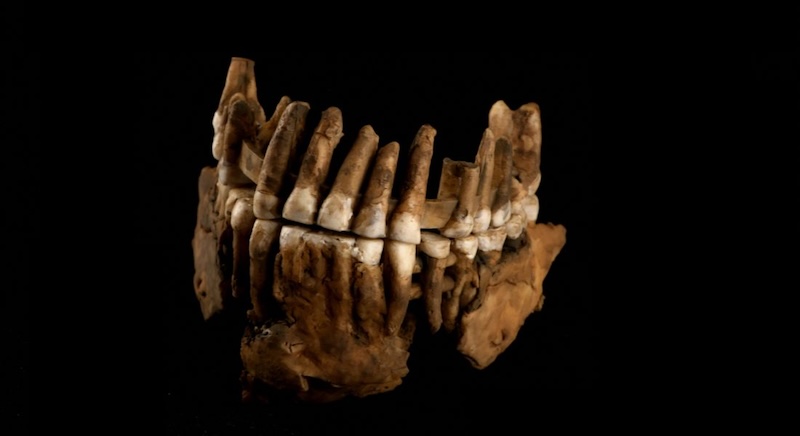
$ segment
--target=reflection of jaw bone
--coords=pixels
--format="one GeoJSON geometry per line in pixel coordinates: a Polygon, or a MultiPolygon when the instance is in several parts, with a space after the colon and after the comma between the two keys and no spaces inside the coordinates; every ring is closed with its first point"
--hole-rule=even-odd
{"type": "MultiPolygon", "coordinates": [[[[536,192],[540,183],[541,118],[538,105],[530,102],[512,111],[502,100],[492,105],[474,163],[444,159],[436,198],[427,198],[427,186],[436,130],[427,124],[420,127],[407,155],[401,155],[399,142],[382,145],[372,126],[362,126],[346,153],[342,164],[330,172],[339,141],[347,138],[341,111],[333,106],[324,111],[317,126],[305,137],[310,104],[282,97],[268,120],[257,98],[253,61],[233,57],[220,103],[213,117],[212,155],[219,161],[217,168],[205,170],[201,179],[197,226],[194,239],[196,287],[205,319],[225,308],[227,299],[249,300],[248,320],[257,327],[277,318],[295,324],[277,279],[289,273],[275,268],[292,265],[294,277],[302,288],[306,275],[325,270],[325,285],[337,303],[336,323],[322,323],[347,335],[364,335],[370,342],[398,336],[415,308],[413,300],[419,298],[432,334],[441,330],[458,336],[458,348],[476,368],[488,366],[513,341],[527,316],[542,306],[542,281],[565,241],[565,227],[536,223],[540,207],[536,192]],[[301,246],[337,261],[323,268],[300,258],[289,261],[282,256],[301,246]],[[397,178],[398,159],[408,158],[407,173],[397,178]],[[302,155],[298,147],[308,140],[302,155]],[[400,196],[391,198],[394,189],[400,196]]],[[[272,336],[258,346],[261,351],[243,350],[245,368],[264,377],[295,380],[286,375],[304,366],[307,376],[320,377],[296,356],[315,350],[284,339],[296,333],[284,324],[273,324],[272,336]],[[257,357],[267,350],[286,352],[277,368],[261,368],[257,357]]],[[[310,389],[302,376],[289,384],[295,389],[310,389]]]]}

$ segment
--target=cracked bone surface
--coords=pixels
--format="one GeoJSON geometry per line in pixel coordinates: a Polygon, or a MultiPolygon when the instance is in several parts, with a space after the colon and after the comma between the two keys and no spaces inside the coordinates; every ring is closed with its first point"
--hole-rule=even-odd
{"type": "Polygon", "coordinates": [[[331,401],[347,396],[366,396],[395,389],[409,371],[407,362],[414,334],[440,334],[453,336],[456,349],[476,368],[486,368],[513,342],[527,317],[542,307],[544,278],[566,241],[565,227],[537,221],[540,205],[536,192],[540,184],[541,122],[539,106],[531,102],[513,110],[499,100],[489,110],[488,125],[479,141],[475,163],[444,159],[435,198],[426,198],[436,130],[430,125],[420,126],[411,144],[389,143],[379,147],[379,134],[368,124],[348,139],[340,109],[327,108],[313,131],[305,131],[311,105],[283,96],[268,120],[257,98],[253,60],[232,58],[219,104],[213,115],[212,154],[219,164],[201,170],[198,182],[199,203],[192,247],[194,255],[194,290],[205,320],[224,310],[244,310],[247,323],[241,342],[243,399],[258,399],[284,393],[306,401],[331,401]],[[349,145],[343,163],[328,174],[340,139],[349,145]],[[396,174],[401,150],[408,157],[406,174],[396,174]],[[415,329],[418,317],[427,321],[427,329],[415,329]],[[301,156],[297,150],[300,143],[309,143],[301,156]],[[396,183],[399,198],[390,198],[396,183]]]}

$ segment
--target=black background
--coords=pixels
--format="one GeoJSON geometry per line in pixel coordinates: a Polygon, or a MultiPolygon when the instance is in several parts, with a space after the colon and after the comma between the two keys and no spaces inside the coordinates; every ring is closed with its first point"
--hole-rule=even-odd
{"type": "MultiPolygon", "coordinates": [[[[157,280],[151,291],[162,298],[163,348],[163,406],[166,434],[312,434],[327,427],[373,429],[377,432],[419,428],[420,420],[431,419],[450,429],[473,422],[460,416],[491,402],[523,402],[546,391],[590,389],[594,384],[592,309],[593,278],[588,267],[592,233],[592,192],[589,155],[592,146],[590,58],[578,55],[459,53],[332,54],[325,52],[259,53],[239,52],[184,55],[142,55],[134,60],[142,86],[142,109],[150,112],[160,127],[142,146],[151,151],[145,181],[140,186],[140,220],[158,221],[139,243],[151,248],[157,280]],[[191,243],[196,217],[198,176],[202,167],[216,164],[211,154],[212,116],[216,110],[232,55],[254,59],[259,100],[269,116],[281,95],[310,103],[309,125],[315,124],[320,112],[331,105],[342,109],[345,135],[340,144],[347,146],[362,125],[371,124],[384,144],[396,139],[406,151],[419,126],[430,123],[437,131],[431,173],[437,176],[443,157],[472,161],[488,118],[488,112],[494,101],[503,100],[513,109],[529,101],[540,104],[543,130],[539,221],[563,224],[567,229],[567,242],[543,284],[547,298],[543,311],[530,315],[513,344],[487,370],[473,370],[442,334],[431,338],[421,329],[411,349],[410,373],[399,388],[386,394],[323,405],[279,403],[257,406],[240,404],[239,320],[223,317],[204,323],[192,287],[193,268],[191,243]]],[[[347,147],[338,147],[335,155],[341,159],[347,147]]],[[[428,188],[436,190],[438,176],[428,188]]]]}

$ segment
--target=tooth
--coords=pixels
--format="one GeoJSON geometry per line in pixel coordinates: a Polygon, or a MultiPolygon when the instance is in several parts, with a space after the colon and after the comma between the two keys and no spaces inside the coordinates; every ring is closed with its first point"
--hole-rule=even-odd
{"type": "Polygon", "coordinates": [[[478,243],[478,249],[482,252],[493,252],[502,250],[507,234],[506,227],[498,227],[496,228],[492,228],[481,234],[477,235],[478,243]]]}
{"type": "Polygon", "coordinates": [[[381,338],[384,330],[386,313],[387,312],[383,282],[383,271],[380,265],[372,265],[365,263],[358,263],[355,267],[354,288],[355,312],[357,319],[357,323],[366,334],[369,339],[381,338]]]}
{"type": "Polygon", "coordinates": [[[255,322],[263,321],[268,314],[270,297],[268,290],[272,286],[274,265],[271,261],[278,249],[277,242],[281,233],[281,223],[277,221],[256,219],[253,225],[249,243],[250,265],[250,297],[253,308],[251,319],[255,322]]]}
{"type": "Polygon", "coordinates": [[[393,240],[415,244],[420,244],[420,223],[425,208],[426,192],[430,166],[433,150],[433,141],[437,131],[429,125],[423,125],[418,132],[411,146],[409,165],[408,170],[397,205],[393,211],[389,227],[388,238],[393,240]]]}
{"type": "Polygon", "coordinates": [[[474,235],[470,235],[463,238],[454,239],[452,242],[452,250],[467,257],[470,260],[474,259],[477,253],[479,245],[479,237],[474,235]]]}
{"type": "Polygon", "coordinates": [[[229,114],[228,109],[234,95],[240,93],[253,111],[257,122],[262,122],[266,119],[263,110],[258,102],[253,61],[249,59],[234,57],[229,65],[226,80],[217,110],[213,116],[212,123],[214,130],[214,137],[212,143],[212,154],[216,160],[221,160],[224,152],[223,139],[229,114]]]}
{"type": "Polygon", "coordinates": [[[263,157],[267,147],[271,140],[277,128],[283,113],[291,102],[290,98],[284,95],[279,101],[270,119],[263,123],[258,130],[255,143],[254,151],[263,157]]]}
{"type": "Polygon", "coordinates": [[[254,197],[254,211],[257,218],[262,219],[275,219],[281,217],[280,211],[282,206],[280,197],[284,182],[287,177],[289,164],[297,143],[302,136],[309,107],[307,103],[295,101],[289,104],[281,116],[275,132],[268,146],[259,172],[258,183],[254,197]]]}
{"type": "MultiPolygon", "coordinates": [[[[457,256],[456,255],[452,250],[446,259],[446,267],[449,267],[455,264],[457,260],[457,256]]],[[[477,238],[475,239],[476,247],[476,252],[477,250],[477,238]]]]}
{"type": "Polygon", "coordinates": [[[242,94],[238,93],[232,97],[228,110],[228,117],[222,141],[222,158],[219,165],[219,176],[222,183],[228,185],[239,185],[253,183],[240,170],[238,164],[241,151],[244,142],[253,143],[255,136],[255,120],[254,113],[242,94]]]}
{"type": "Polygon", "coordinates": [[[328,172],[332,154],[343,134],[342,129],[342,118],[341,111],[335,107],[331,107],[323,112],[322,117],[314,132],[300,168],[296,183],[283,208],[283,218],[292,221],[305,224],[314,224],[319,203],[319,194],[320,186],[326,179],[328,172]]]}
{"type": "Polygon", "coordinates": [[[454,161],[446,157],[443,161],[442,171],[439,184],[439,188],[437,196],[438,199],[455,199],[458,197],[460,184],[460,166],[458,161],[454,161]]]}
{"type": "Polygon", "coordinates": [[[464,290],[474,286],[475,278],[475,272],[474,259],[470,259],[465,252],[461,250],[463,246],[457,246],[453,244],[452,248],[456,255],[457,259],[455,264],[451,267],[454,275],[454,281],[453,288],[449,293],[446,299],[443,299],[442,306],[442,324],[447,332],[454,330],[460,304],[461,296],[464,290]]]}
{"type": "Polygon", "coordinates": [[[414,265],[412,270],[412,274],[418,274],[422,272],[423,270],[423,262],[421,258],[422,257],[416,256],[415,259],[414,265]]]}
{"type": "Polygon", "coordinates": [[[507,222],[510,217],[511,207],[510,203],[512,171],[512,152],[511,143],[504,138],[499,138],[496,142],[495,152],[496,150],[495,165],[493,179],[493,184],[496,188],[496,193],[492,208],[492,227],[501,227],[507,222]]]}
{"type": "Polygon", "coordinates": [[[444,273],[450,252],[451,241],[447,238],[428,232],[422,232],[421,239],[420,249],[426,256],[426,266],[423,271],[422,286],[421,292],[425,300],[425,307],[432,334],[436,332],[440,329],[442,322],[442,317],[441,310],[444,273]]]}
{"type": "Polygon", "coordinates": [[[336,231],[344,231],[349,230],[353,213],[353,207],[372,159],[376,151],[379,138],[375,133],[371,126],[364,126],[360,131],[355,143],[348,154],[338,172],[330,192],[324,201],[319,211],[318,224],[325,228],[336,231]]]}
{"type": "Polygon", "coordinates": [[[334,325],[341,331],[352,331],[352,320],[354,305],[352,292],[354,257],[352,253],[355,241],[353,237],[338,235],[324,237],[322,246],[331,247],[331,262],[328,304],[333,316],[334,325]]]}
{"type": "Polygon", "coordinates": [[[249,276],[250,272],[249,241],[255,220],[252,205],[252,198],[240,198],[232,208],[231,219],[231,226],[233,229],[233,259],[232,284],[232,293],[233,297],[238,298],[245,296],[249,296],[249,276]]]}
{"type": "Polygon", "coordinates": [[[362,238],[356,238],[353,250],[354,257],[360,262],[370,265],[379,265],[382,257],[384,245],[384,240],[380,239],[362,238]]]}
{"type": "MultiPolygon", "coordinates": [[[[490,110],[489,121],[489,127],[497,138],[504,137],[511,141],[513,152],[513,165],[523,186],[528,189],[533,185],[540,172],[541,128],[540,110],[536,103],[528,103],[513,111],[502,101],[498,101],[490,110]]],[[[536,193],[534,188],[531,194],[536,193]]]]}
{"type": "Polygon", "coordinates": [[[459,162],[459,170],[461,181],[458,202],[448,223],[441,230],[442,234],[449,238],[458,238],[465,237],[471,233],[474,225],[474,219],[476,196],[480,175],[478,165],[465,162],[459,162]]]}
{"type": "Polygon", "coordinates": [[[398,142],[391,142],[378,150],[366,191],[362,197],[359,207],[359,211],[353,222],[353,233],[369,238],[386,238],[386,225],[389,201],[391,194],[398,160],[399,146],[398,142]]]}
{"type": "Polygon", "coordinates": [[[386,332],[390,335],[394,335],[398,332],[406,313],[411,296],[411,280],[416,259],[416,245],[409,243],[393,240],[385,240],[385,249],[387,256],[387,270],[386,275],[389,279],[389,296],[387,307],[386,332]]]}
{"type": "Polygon", "coordinates": [[[473,228],[473,233],[480,233],[487,230],[491,222],[492,190],[492,185],[494,169],[495,143],[494,135],[491,130],[487,128],[484,132],[480,145],[477,157],[476,162],[480,167],[480,178],[478,186],[478,193],[479,201],[474,219],[473,228]]]}
{"type": "Polygon", "coordinates": [[[517,240],[527,226],[527,216],[521,201],[516,201],[512,203],[512,208],[510,220],[505,225],[508,238],[517,240]]]}
{"type": "Polygon", "coordinates": [[[538,197],[535,195],[523,199],[522,205],[525,212],[526,218],[528,222],[536,222],[538,217],[539,209],[539,204],[538,197]]]}
{"type": "Polygon", "coordinates": [[[505,137],[510,139],[513,135],[514,126],[513,119],[513,112],[504,101],[499,100],[491,107],[489,115],[489,127],[496,138],[505,137]]]}

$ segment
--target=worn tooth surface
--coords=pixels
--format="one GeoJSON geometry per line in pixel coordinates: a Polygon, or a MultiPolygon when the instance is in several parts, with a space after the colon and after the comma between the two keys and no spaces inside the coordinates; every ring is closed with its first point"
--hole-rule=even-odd
{"type": "Polygon", "coordinates": [[[482,252],[493,252],[502,250],[507,234],[506,227],[498,227],[496,228],[492,228],[481,234],[477,235],[478,243],[478,250],[482,252]]]}
{"type": "Polygon", "coordinates": [[[354,233],[369,238],[385,238],[389,202],[394,182],[398,159],[399,149],[399,143],[391,142],[378,150],[366,191],[362,197],[357,215],[353,222],[352,228],[354,233]]]}
{"type": "Polygon", "coordinates": [[[290,162],[297,144],[303,133],[307,115],[310,108],[307,103],[295,101],[289,104],[282,114],[274,135],[272,137],[266,151],[259,173],[258,182],[254,198],[254,211],[257,218],[262,219],[274,219],[282,217],[280,211],[283,205],[279,196],[288,176],[290,162]]]}
{"type": "Polygon", "coordinates": [[[452,242],[452,251],[461,254],[465,256],[469,259],[474,259],[477,253],[479,246],[479,237],[474,235],[471,235],[461,238],[454,239],[452,242]]]}
{"type": "Polygon", "coordinates": [[[315,223],[319,201],[320,187],[325,180],[327,176],[333,152],[343,135],[341,111],[335,107],[331,107],[323,112],[322,117],[315,130],[303,159],[294,188],[284,204],[282,217],[288,220],[305,224],[311,224],[315,223]]]}
{"type": "Polygon", "coordinates": [[[385,242],[385,249],[387,257],[386,267],[386,275],[389,286],[389,298],[387,306],[386,332],[390,335],[396,335],[406,315],[412,291],[411,286],[411,281],[416,259],[416,244],[388,239],[385,242]]]}
{"type": "Polygon", "coordinates": [[[480,168],[480,177],[478,187],[478,203],[477,208],[473,222],[473,232],[478,233],[486,231],[491,223],[493,191],[493,178],[495,163],[495,140],[494,135],[491,130],[487,128],[484,132],[476,159],[476,163],[480,168]]]}
{"type": "Polygon", "coordinates": [[[496,188],[496,193],[492,208],[492,227],[500,227],[504,225],[510,217],[511,207],[510,203],[511,195],[512,163],[512,152],[511,143],[504,138],[499,138],[496,142],[495,152],[496,152],[493,184],[496,188]]]}
{"type": "Polygon", "coordinates": [[[430,257],[437,258],[446,258],[450,251],[451,240],[440,235],[430,232],[421,232],[421,241],[419,245],[419,250],[430,257]]]}
{"type": "Polygon", "coordinates": [[[421,219],[424,211],[430,165],[433,152],[433,144],[436,130],[429,125],[423,125],[417,133],[411,147],[408,170],[398,202],[392,214],[388,234],[388,239],[415,244],[419,244],[420,240],[421,219]]]}
{"type": "Polygon", "coordinates": [[[338,172],[330,192],[320,207],[318,219],[318,224],[325,228],[336,231],[347,231],[350,227],[355,203],[366,174],[377,148],[379,137],[370,126],[365,126],[360,130],[356,140],[338,172]]]}
{"type": "Polygon", "coordinates": [[[458,202],[448,223],[441,230],[442,234],[449,238],[458,238],[467,236],[472,232],[474,224],[474,217],[477,191],[480,175],[479,170],[479,166],[468,162],[458,162],[460,180],[461,180],[458,198],[458,202]]]}

